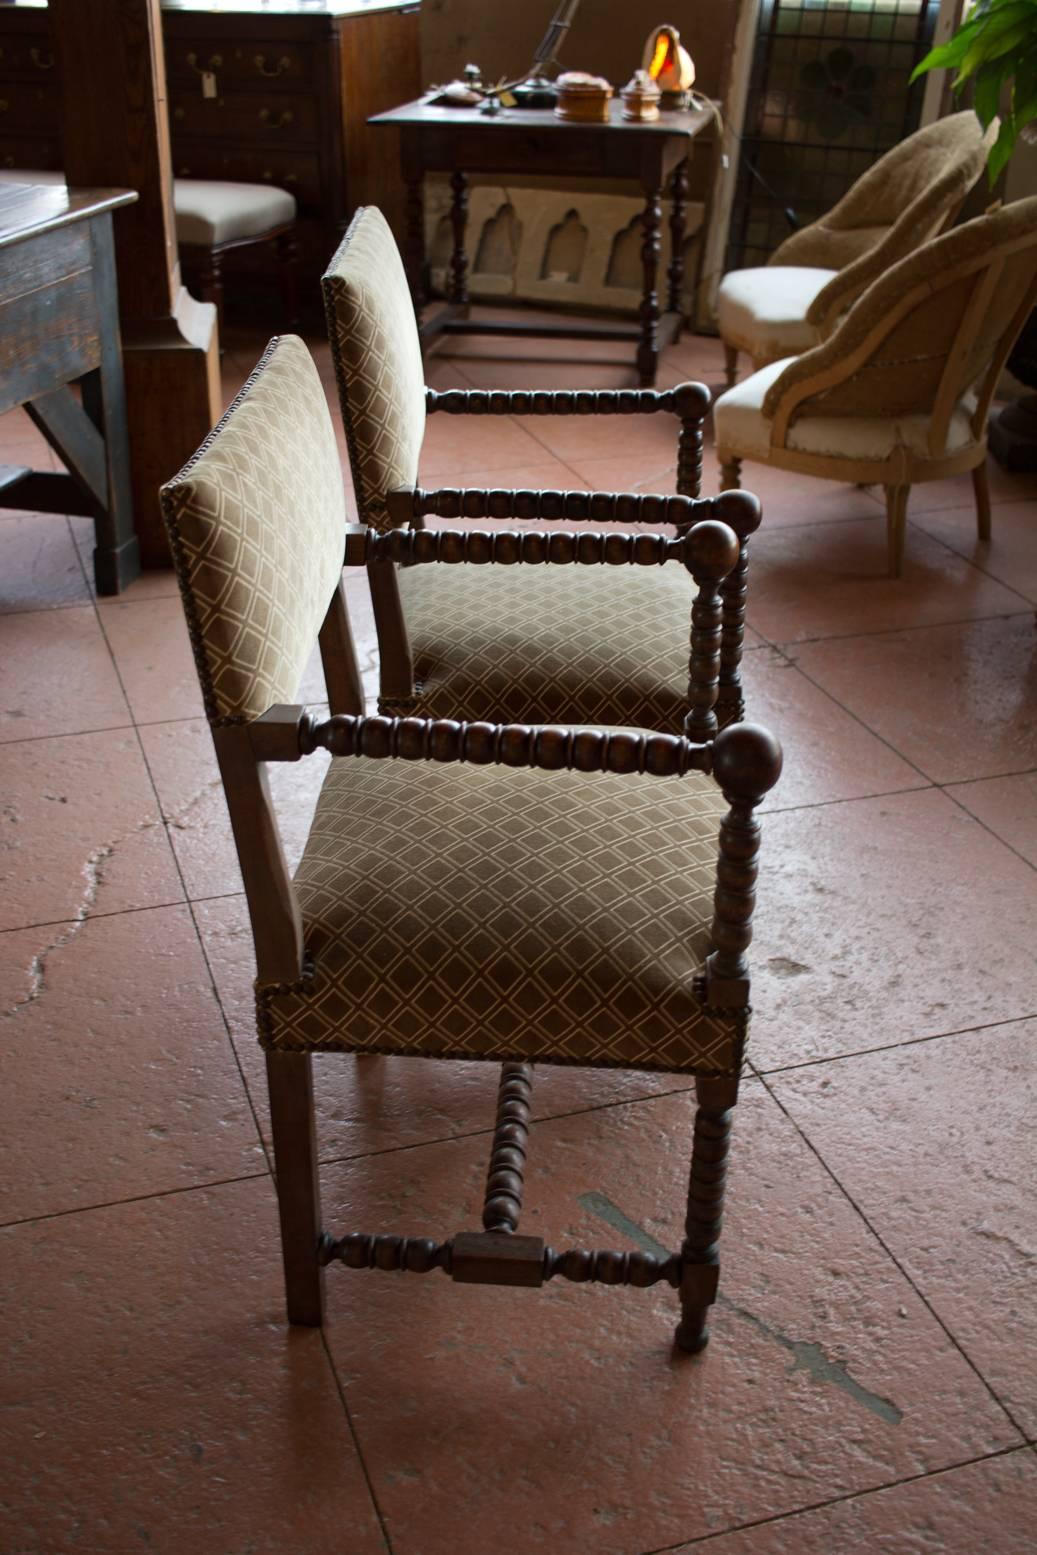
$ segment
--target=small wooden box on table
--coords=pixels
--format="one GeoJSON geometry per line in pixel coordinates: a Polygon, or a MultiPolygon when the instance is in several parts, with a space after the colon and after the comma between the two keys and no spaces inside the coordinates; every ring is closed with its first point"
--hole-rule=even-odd
{"type": "Polygon", "coordinates": [[[679,335],[689,163],[695,138],[713,123],[711,107],[666,112],[654,123],[625,122],[619,102],[611,103],[609,122],[580,124],[561,121],[548,109],[506,109],[494,116],[472,109],[433,106],[428,96],[370,119],[373,125],[393,128],[400,133],[402,173],[407,186],[407,269],[423,341],[441,333],[558,336],[579,339],[636,341],[639,382],[647,388],[655,383],[659,351],[679,335]],[[644,192],[642,261],[644,281],[639,323],[540,324],[522,320],[473,322],[468,316],[466,229],[468,172],[516,177],[530,175],[635,181],[644,192]],[[427,172],[451,173],[453,246],[447,306],[424,321],[421,314],[426,302],[423,179],[427,172]],[[671,195],[671,262],[668,268],[665,311],[661,308],[658,290],[663,196],[671,195]]]}
{"type": "Polygon", "coordinates": [[[91,516],[95,521],[95,575],[98,593],[116,593],[139,574],[140,565],[131,507],[129,457],[111,212],[137,199],[134,191],[84,190],[11,184],[0,187],[0,414],[21,405],[68,468],[69,474],[0,465],[0,507],[91,516]],[[78,382],[82,398],[77,398],[69,386],[78,382]]]}

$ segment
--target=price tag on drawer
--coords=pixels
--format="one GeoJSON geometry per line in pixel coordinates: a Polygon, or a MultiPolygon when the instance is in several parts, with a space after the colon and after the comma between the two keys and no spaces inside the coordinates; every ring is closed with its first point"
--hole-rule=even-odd
{"type": "Polygon", "coordinates": [[[215,73],[210,70],[206,70],[201,73],[202,89],[203,98],[208,99],[214,99],[218,96],[217,85],[217,81],[215,73]]]}

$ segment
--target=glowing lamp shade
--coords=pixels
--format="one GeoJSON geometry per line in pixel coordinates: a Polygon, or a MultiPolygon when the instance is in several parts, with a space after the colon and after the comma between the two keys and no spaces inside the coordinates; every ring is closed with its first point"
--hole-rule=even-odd
{"type": "Polygon", "coordinates": [[[670,25],[663,25],[656,28],[648,37],[643,56],[643,67],[657,84],[665,99],[682,96],[689,91],[695,80],[695,69],[690,54],[682,47],[677,29],[670,25]]]}

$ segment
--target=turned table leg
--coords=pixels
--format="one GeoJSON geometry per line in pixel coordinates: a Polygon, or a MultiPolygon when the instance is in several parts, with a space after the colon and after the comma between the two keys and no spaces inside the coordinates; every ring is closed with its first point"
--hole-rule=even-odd
{"type": "Polygon", "coordinates": [[[452,201],[450,217],[453,236],[453,248],[450,264],[449,302],[456,305],[467,306],[469,300],[467,278],[469,263],[465,245],[468,209],[468,189],[467,178],[463,171],[457,170],[451,176],[452,201]]]}
{"type": "Polygon", "coordinates": [[[660,187],[647,190],[646,202],[642,218],[643,239],[641,253],[643,268],[643,294],[640,309],[641,332],[637,355],[637,367],[641,387],[651,387],[655,383],[658,358],[658,327],[660,312],[657,285],[661,245],[660,234],[662,216],[660,187]]]}
{"type": "Polygon", "coordinates": [[[422,313],[426,300],[425,275],[425,255],[423,175],[419,173],[407,178],[405,267],[417,321],[420,327],[422,313]]]}
{"type": "MultiPolygon", "coordinates": [[[[684,280],[684,245],[686,233],[688,186],[689,188],[688,162],[686,158],[678,166],[674,174],[671,189],[671,212],[669,225],[671,238],[671,258],[667,273],[668,283],[667,311],[678,315],[679,320],[683,321],[682,296],[684,280]]],[[[679,321],[674,338],[678,338],[681,325],[679,321]]]]}

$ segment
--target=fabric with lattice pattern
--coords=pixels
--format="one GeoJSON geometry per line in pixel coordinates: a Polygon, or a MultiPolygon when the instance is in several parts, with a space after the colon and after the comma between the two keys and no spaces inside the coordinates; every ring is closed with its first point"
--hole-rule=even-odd
{"type": "Polygon", "coordinates": [[[293,701],[315,639],[341,575],[346,515],[340,463],[334,431],[319,375],[304,343],[295,336],[275,339],[226,415],[190,462],[161,491],[161,503],[170,539],[208,717],[220,721],[258,717],[274,703],[293,701]]]}
{"type": "Polygon", "coordinates": [[[297,985],[256,985],[260,1039],[269,1050],[374,1052],[469,1059],[528,1060],[728,1075],[738,1072],[746,1013],[704,1010],[693,987],[709,949],[719,821],[725,803],[712,781],[699,775],[677,779],[339,759],[330,767],[295,881],[303,919],[308,974],[297,985]]]}
{"type": "Polygon", "coordinates": [[[405,272],[391,231],[379,209],[369,207],[358,210],[321,283],[359,514],[362,521],[384,531],[389,525],[385,495],[398,485],[415,486],[425,426],[425,388],[420,343],[405,272]]]}
{"type": "Polygon", "coordinates": [[[418,696],[416,703],[386,703],[383,710],[496,721],[623,724],[680,733],[688,706],[688,670],[693,582],[684,567],[671,561],[663,567],[485,566],[431,564],[399,568],[400,587],[410,638],[418,696]]]}

